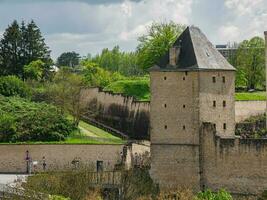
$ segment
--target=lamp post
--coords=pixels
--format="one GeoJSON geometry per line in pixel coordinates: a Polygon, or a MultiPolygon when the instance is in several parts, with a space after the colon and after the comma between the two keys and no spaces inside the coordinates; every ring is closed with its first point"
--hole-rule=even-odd
{"type": "MultiPolygon", "coordinates": [[[[265,38],[265,63],[266,77],[266,97],[267,95],[267,31],[264,32],[265,38]]],[[[267,99],[266,101],[266,130],[267,128],[267,99]]]]}

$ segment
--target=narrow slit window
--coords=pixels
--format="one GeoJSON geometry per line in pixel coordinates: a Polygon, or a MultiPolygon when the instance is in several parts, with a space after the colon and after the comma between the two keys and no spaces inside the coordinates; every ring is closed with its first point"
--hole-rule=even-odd
{"type": "Polygon", "coordinates": [[[164,104],[165,109],[167,106],[167,104],[164,104]]]}
{"type": "Polygon", "coordinates": [[[226,107],[226,101],[223,101],[223,107],[226,107]]]}
{"type": "Polygon", "coordinates": [[[183,77],[183,80],[185,80],[185,77],[183,77]]]}
{"type": "Polygon", "coordinates": [[[225,76],[222,77],[222,82],[225,83],[225,76]]]}
{"type": "Polygon", "coordinates": [[[164,128],[167,129],[167,125],[165,125],[164,128]]]}
{"type": "Polygon", "coordinates": [[[165,80],[168,78],[165,76],[164,79],[165,80]]]}
{"type": "Polygon", "coordinates": [[[183,108],[185,108],[185,105],[183,105],[183,108]]]}
{"type": "Polygon", "coordinates": [[[226,130],[226,123],[223,124],[223,129],[226,130]]]}
{"type": "Polygon", "coordinates": [[[213,107],[216,107],[216,101],[213,101],[213,107]]]}
{"type": "Polygon", "coordinates": [[[185,130],[185,125],[183,125],[183,130],[185,130]]]}
{"type": "Polygon", "coordinates": [[[186,77],[188,74],[187,70],[185,73],[186,77]]]}
{"type": "Polygon", "coordinates": [[[212,78],[213,83],[216,83],[216,77],[214,75],[212,78]]]}

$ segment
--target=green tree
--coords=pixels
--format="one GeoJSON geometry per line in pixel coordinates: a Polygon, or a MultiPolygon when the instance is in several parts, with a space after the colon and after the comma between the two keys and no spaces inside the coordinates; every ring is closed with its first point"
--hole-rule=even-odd
{"type": "Polygon", "coordinates": [[[57,59],[57,65],[61,67],[63,66],[67,66],[73,68],[79,64],[80,57],[79,54],[73,51],[71,52],[65,52],[60,55],[57,59]]]}
{"type": "Polygon", "coordinates": [[[35,60],[37,61],[33,61],[29,63],[30,64],[24,66],[24,76],[26,79],[37,80],[37,81],[41,80],[42,77],[44,72],[44,67],[45,63],[44,62],[40,60],[35,60]]]}
{"type": "Polygon", "coordinates": [[[46,45],[42,36],[40,30],[33,20],[26,25],[23,20],[20,26],[16,20],[5,30],[3,37],[0,41],[0,54],[1,62],[0,71],[1,75],[16,75],[23,79],[24,72],[23,69],[25,65],[27,65],[31,62],[40,59],[45,63],[45,74],[49,74],[49,67],[52,63],[50,56],[50,50],[46,45]]]}
{"type": "Polygon", "coordinates": [[[249,89],[256,89],[256,87],[262,87],[264,86],[265,74],[265,70],[264,45],[264,41],[262,38],[258,37],[253,37],[252,39],[243,41],[240,45],[237,51],[237,59],[236,63],[237,73],[237,84],[246,84],[244,85],[249,89]]]}
{"type": "Polygon", "coordinates": [[[55,104],[60,108],[63,113],[70,114],[73,116],[73,122],[75,126],[78,126],[80,119],[83,114],[86,105],[84,101],[82,101],[81,95],[82,95],[81,91],[85,86],[83,78],[79,75],[74,73],[71,73],[70,69],[65,67],[66,68],[61,68],[60,70],[56,75],[54,79],[52,84],[49,89],[50,97],[52,98],[52,102],[55,104]]]}
{"type": "Polygon", "coordinates": [[[0,41],[0,56],[2,60],[0,68],[1,69],[0,71],[1,75],[8,75],[13,74],[22,76],[23,70],[21,66],[20,59],[20,55],[21,35],[20,28],[18,23],[15,19],[12,24],[8,26],[3,35],[3,37],[0,41]]]}
{"type": "Polygon", "coordinates": [[[185,26],[180,24],[177,24],[171,21],[172,22],[166,23],[154,23],[149,27],[148,28],[148,33],[138,38],[139,44],[137,48],[138,56],[138,64],[142,69],[147,70],[155,64],[168,50],[185,28],[185,26]]]}

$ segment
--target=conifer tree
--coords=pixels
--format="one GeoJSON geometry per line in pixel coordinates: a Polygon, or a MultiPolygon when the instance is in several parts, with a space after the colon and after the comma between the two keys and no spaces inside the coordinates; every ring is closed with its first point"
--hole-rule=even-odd
{"type": "Polygon", "coordinates": [[[49,66],[51,65],[52,61],[50,57],[50,51],[45,43],[40,30],[33,20],[26,25],[23,20],[20,26],[16,20],[5,30],[3,37],[0,41],[0,75],[16,75],[23,78],[23,69],[25,65],[27,65],[33,61],[40,60],[45,63],[46,67],[43,74],[46,75],[49,70],[49,66]]]}

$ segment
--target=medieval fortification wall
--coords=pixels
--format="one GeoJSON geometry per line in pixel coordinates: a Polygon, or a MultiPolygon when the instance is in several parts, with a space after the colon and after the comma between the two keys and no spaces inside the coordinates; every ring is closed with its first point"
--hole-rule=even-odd
{"type": "MultiPolygon", "coordinates": [[[[133,97],[127,96],[120,94],[115,94],[111,92],[105,92],[97,88],[90,88],[83,90],[83,99],[87,105],[89,104],[90,113],[88,116],[96,120],[121,131],[126,134],[132,136],[134,135],[137,139],[149,139],[149,125],[150,102],[136,101],[133,97]]],[[[250,117],[264,113],[266,105],[265,101],[235,101],[235,119],[237,123],[250,117]]]]}
{"type": "Polygon", "coordinates": [[[221,188],[224,188],[233,193],[240,194],[258,194],[267,188],[267,139],[242,139],[236,136],[227,138],[223,138],[216,135],[216,131],[213,124],[208,123],[204,123],[200,135],[200,181],[201,187],[217,190],[221,188]]]}

